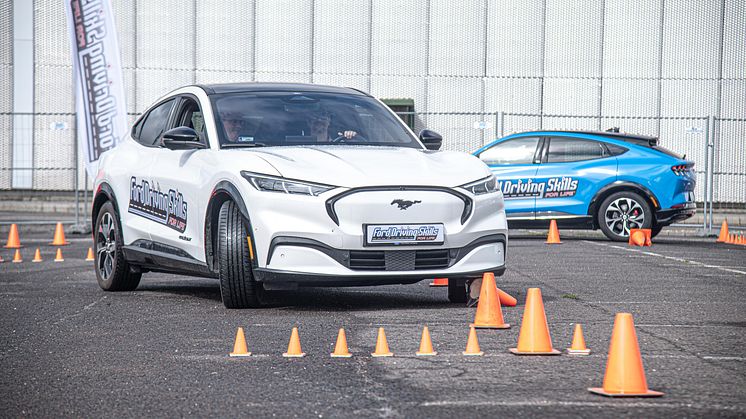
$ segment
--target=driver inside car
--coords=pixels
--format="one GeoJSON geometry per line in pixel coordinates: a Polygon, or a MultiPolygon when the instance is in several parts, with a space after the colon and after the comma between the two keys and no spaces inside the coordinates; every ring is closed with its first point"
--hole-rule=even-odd
{"type": "Polygon", "coordinates": [[[329,127],[331,120],[329,113],[320,111],[318,112],[309,113],[306,118],[306,122],[309,128],[310,135],[316,138],[316,142],[333,142],[337,141],[350,140],[357,136],[357,131],[348,130],[336,133],[336,135],[332,137],[329,132],[329,127]]]}

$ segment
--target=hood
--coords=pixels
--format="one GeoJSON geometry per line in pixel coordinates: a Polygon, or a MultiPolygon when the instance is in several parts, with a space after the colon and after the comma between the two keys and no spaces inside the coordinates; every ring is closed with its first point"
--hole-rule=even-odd
{"type": "Polygon", "coordinates": [[[486,177],[491,174],[487,166],[476,157],[462,152],[446,151],[433,152],[419,149],[391,147],[333,145],[335,146],[308,146],[276,147],[246,150],[234,149],[228,152],[252,153],[266,161],[278,171],[283,177],[343,187],[355,187],[377,185],[396,185],[457,186],[486,177]]]}

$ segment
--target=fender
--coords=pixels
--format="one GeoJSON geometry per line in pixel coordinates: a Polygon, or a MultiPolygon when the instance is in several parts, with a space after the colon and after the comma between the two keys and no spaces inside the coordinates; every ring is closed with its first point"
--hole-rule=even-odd
{"type": "Polygon", "coordinates": [[[648,198],[653,205],[653,211],[659,209],[659,202],[654,193],[644,186],[630,182],[617,180],[603,187],[595,194],[588,207],[588,214],[591,215],[593,210],[600,201],[600,197],[604,195],[612,189],[632,189],[638,191],[644,196],[648,198]]]}
{"type": "MultiPolygon", "coordinates": [[[[102,182],[98,187],[93,199],[92,203],[91,212],[91,230],[95,235],[95,225],[98,209],[103,205],[101,197],[103,194],[107,200],[111,201],[117,213],[120,214],[116,197],[112,188],[106,182],[102,182]]],[[[121,226],[121,218],[119,221],[121,226]]]]}
{"type": "MultiPolygon", "coordinates": [[[[205,252],[206,261],[211,271],[218,273],[218,264],[215,258],[214,246],[217,227],[217,217],[213,217],[216,203],[220,206],[226,200],[218,200],[214,199],[217,195],[222,194],[228,195],[237,205],[242,216],[251,224],[249,214],[243,198],[237,187],[228,181],[224,180],[215,185],[210,195],[210,199],[205,212],[204,234],[205,252]],[[215,228],[212,227],[214,222],[215,228]]],[[[256,250],[256,245],[254,241],[253,235],[250,235],[252,248],[256,250]]],[[[257,267],[257,262],[255,258],[252,262],[253,267],[257,267]]]]}

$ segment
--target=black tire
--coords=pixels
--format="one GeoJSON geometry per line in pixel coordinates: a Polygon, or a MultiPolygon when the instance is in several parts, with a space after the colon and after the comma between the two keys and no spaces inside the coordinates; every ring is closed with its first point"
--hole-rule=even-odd
{"type": "Polygon", "coordinates": [[[448,300],[453,303],[466,303],[468,296],[466,288],[466,283],[465,279],[461,278],[448,278],[448,300]]]}
{"type": "Polygon", "coordinates": [[[131,291],[136,289],[139,284],[142,273],[133,271],[124,257],[123,248],[122,232],[118,216],[113,205],[110,201],[103,204],[96,217],[94,236],[95,268],[96,276],[99,286],[106,291],[131,291]]]}
{"type": "Polygon", "coordinates": [[[219,275],[222,300],[226,308],[255,308],[261,306],[261,295],[263,291],[262,285],[255,281],[253,276],[250,255],[247,238],[249,229],[234,201],[226,201],[220,208],[218,223],[218,247],[217,251],[219,262],[219,275]]]}
{"type": "Polygon", "coordinates": [[[597,223],[604,234],[612,241],[628,241],[629,235],[629,228],[650,228],[653,224],[653,214],[647,201],[642,197],[636,193],[628,191],[624,191],[612,194],[603,201],[599,207],[597,214],[597,223]]]}
{"type": "Polygon", "coordinates": [[[651,232],[651,238],[653,238],[657,236],[662,230],[664,226],[656,224],[656,225],[652,227],[651,232]]]}

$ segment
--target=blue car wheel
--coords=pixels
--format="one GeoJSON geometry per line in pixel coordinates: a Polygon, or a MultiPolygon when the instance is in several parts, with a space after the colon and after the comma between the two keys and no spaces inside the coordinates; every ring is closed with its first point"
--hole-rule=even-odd
{"type": "Polygon", "coordinates": [[[636,193],[627,191],[615,193],[607,197],[601,204],[597,213],[597,222],[603,233],[610,239],[616,241],[627,241],[629,237],[629,230],[632,228],[652,228],[653,224],[653,215],[650,206],[646,200],[636,193]]]}

